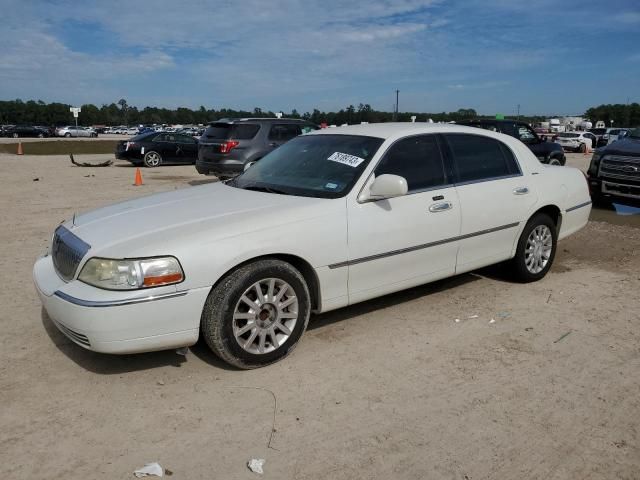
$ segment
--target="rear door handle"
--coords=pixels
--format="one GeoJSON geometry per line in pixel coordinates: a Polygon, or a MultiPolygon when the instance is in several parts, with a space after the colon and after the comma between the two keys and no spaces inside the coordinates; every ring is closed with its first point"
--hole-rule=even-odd
{"type": "Polygon", "coordinates": [[[513,194],[518,195],[524,195],[528,193],[529,193],[529,191],[528,187],[519,187],[513,190],[513,194]]]}
{"type": "Polygon", "coordinates": [[[454,205],[450,202],[440,202],[442,203],[437,203],[433,204],[429,207],[429,211],[433,213],[436,213],[445,211],[450,210],[453,206],[454,205]]]}

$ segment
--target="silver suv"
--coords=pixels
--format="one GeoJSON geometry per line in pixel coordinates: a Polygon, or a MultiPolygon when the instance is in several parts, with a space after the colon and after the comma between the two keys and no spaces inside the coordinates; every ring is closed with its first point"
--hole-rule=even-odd
{"type": "Polygon", "coordinates": [[[210,123],[199,140],[198,157],[196,164],[197,171],[202,174],[212,174],[222,179],[233,177],[243,172],[245,165],[254,163],[276,148],[299,135],[320,128],[307,121],[298,119],[244,118],[242,119],[223,119],[210,123]]]}

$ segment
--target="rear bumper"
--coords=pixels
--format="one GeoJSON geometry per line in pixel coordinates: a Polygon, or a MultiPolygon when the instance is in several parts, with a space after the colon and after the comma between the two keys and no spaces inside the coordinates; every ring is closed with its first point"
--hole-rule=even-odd
{"type": "Polygon", "coordinates": [[[55,273],[51,257],[43,257],[34,264],[33,276],[37,292],[49,317],[59,330],[73,342],[86,349],[102,353],[125,354],[170,349],[194,344],[198,340],[200,318],[209,288],[159,293],[150,291],[138,291],[133,298],[130,292],[107,292],[109,300],[104,299],[105,291],[83,285],[78,288],[85,290],[82,298],[77,297],[77,280],[65,284],[55,273]],[[73,291],[74,295],[65,291],[73,291]]]}
{"type": "Polygon", "coordinates": [[[223,155],[215,155],[217,154],[205,155],[199,154],[196,163],[196,168],[199,173],[204,174],[213,174],[217,176],[223,175],[234,176],[243,172],[244,168],[244,160],[233,158],[223,155]]]}

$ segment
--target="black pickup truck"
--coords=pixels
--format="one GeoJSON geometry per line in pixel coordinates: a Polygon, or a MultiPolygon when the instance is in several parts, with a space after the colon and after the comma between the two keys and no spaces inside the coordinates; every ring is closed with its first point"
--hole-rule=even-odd
{"type": "Polygon", "coordinates": [[[527,145],[541,163],[553,165],[565,165],[566,159],[562,146],[557,143],[544,141],[535,132],[527,123],[513,120],[476,119],[467,121],[455,122],[459,124],[476,127],[499,132],[517,138],[527,145]]]}
{"type": "Polygon", "coordinates": [[[592,199],[595,203],[606,204],[617,198],[624,199],[635,204],[640,202],[640,127],[631,130],[629,134],[622,139],[594,151],[587,174],[589,187],[592,199]]]}

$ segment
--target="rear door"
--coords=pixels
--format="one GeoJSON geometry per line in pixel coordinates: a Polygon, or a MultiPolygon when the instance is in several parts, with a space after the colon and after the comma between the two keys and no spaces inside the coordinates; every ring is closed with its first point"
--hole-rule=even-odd
{"type": "Polygon", "coordinates": [[[198,152],[198,144],[196,139],[188,135],[180,134],[176,136],[176,158],[179,163],[193,163],[196,161],[198,152]]]}
{"type": "Polygon", "coordinates": [[[533,186],[523,174],[513,153],[507,145],[494,138],[470,134],[444,134],[448,149],[448,154],[453,161],[457,195],[459,199],[461,214],[461,227],[456,272],[461,272],[470,270],[509,258],[520,226],[526,220],[526,216],[535,203],[537,198],[533,186]]]}

